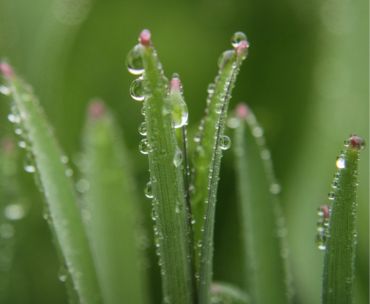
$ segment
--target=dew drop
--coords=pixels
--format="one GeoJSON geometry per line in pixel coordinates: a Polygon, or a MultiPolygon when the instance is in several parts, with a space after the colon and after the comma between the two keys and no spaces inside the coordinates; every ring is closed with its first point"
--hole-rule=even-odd
{"type": "Polygon", "coordinates": [[[144,192],[146,197],[151,199],[152,198],[154,197],[152,186],[152,184],[150,180],[146,185],[144,192]]]}
{"type": "Polygon", "coordinates": [[[224,106],[222,102],[218,102],[215,106],[215,113],[217,114],[221,114],[223,109],[223,105],[224,106]]]}
{"type": "Polygon", "coordinates": [[[181,164],[183,160],[183,154],[181,150],[177,148],[174,155],[173,162],[173,163],[175,167],[179,167],[181,164]]]}
{"type": "Polygon", "coordinates": [[[230,117],[232,118],[229,118],[227,122],[227,126],[230,128],[235,129],[238,127],[239,127],[240,123],[240,120],[239,119],[235,117],[230,117]]]}
{"type": "Polygon", "coordinates": [[[61,163],[66,164],[68,163],[69,159],[66,155],[62,155],[60,159],[61,163]]]}
{"type": "Polygon", "coordinates": [[[281,191],[281,187],[278,183],[274,183],[270,185],[270,192],[273,194],[279,194],[281,191]]]}
{"type": "Polygon", "coordinates": [[[18,144],[19,147],[23,149],[27,148],[27,145],[25,141],[19,141],[18,144]]]}
{"type": "Polygon", "coordinates": [[[16,135],[21,135],[23,132],[21,128],[16,128],[14,131],[16,135]]]}
{"type": "Polygon", "coordinates": [[[220,148],[223,150],[228,150],[231,146],[231,141],[229,137],[225,135],[223,135],[220,139],[220,148]]]}
{"type": "Polygon", "coordinates": [[[207,91],[209,95],[212,95],[214,93],[215,89],[215,85],[214,83],[210,83],[208,86],[207,91]]]}
{"type": "Polygon", "coordinates": [[[26,156],[24,163],[24,168],[25,172],[29,173],[33,173],[37,170],[36,169],[35,167],[31,156],[26,156]]]}
{"type": "Polygon", "coordinates": [[[182,89],[181,82],[178,75],[175,73],[172,77],[170,85],[170,92],[169,96],[172,119],[172,124],[174,128],[180,128],[187,125],[188,119],[188,110],[184,98],[182,94],[182,89]]]}
{"type": "Polygon", "coordinates": [[[81,179],[77,181],[76,186],[76,190],[80,193],[85,193],[89,190],[90,186],[90,182],[89,184],[88,180],[85,179],[81,179]]]}
{"type": "Polygon", "coordinates": [[[330,192],[328,195],[328,199],[330,200],[334,200],[335,198],[335,193],[334,192],[330,192]]]}
{"type": "Polygon", "coordinates": [[[253,128],[252,132],[253,136],[257,138],[263,136],[263,129],[260,127],[257,126],[253,128]]]}
{"type": "Polygon", "coordinates": [[[241,41],[246,41],[247,39],[246,35],[242,32],[236,32],[236,34],[235,32],[231,38],[231,43],[234,48],[237,48],[240,44],[241,41]]]}
{"type": "Polygon", "coordinates": [[[129,72],[134,75],[140,75],[144,73],[144,68],[143,61],[141,55],[141,51],[142,45],[138,44],[129,52],[127,57],[126,60],[126,64],[129,72]]]}
{"type": "Polygon", "coordinates": [[[143,101],[145,98],[143,82],[143,78],[141,77],[139,77],[131,83],[130,90],[130,95],[134,100],[139,101],[143,101]]]}
{"type": "Polygon", "coordinates": [[[68,177],[72,177],[74,172],[73,171],[71,168],[67,168],[65,171],[65,175],[68,177]]]}
{"type": "Polygon", "coordinates": [[[144,154],[145,155],[149,153],[150,148],[149,144],[148,139],[144,138],[145,139],[142,139],[139,145],[139,149],[140,153],[144,154]]]}
{"type": "Polygon", "coordinates": [[[65,267],[61,267],[58,274],[58,279],[62,282],[66,282],[66,281],[68,277],[68,273],[66,268],[65,267]]]}
{"type": "Polygon", "coordinates": [[[346,165],[345,163],[345,159],[342,157],[338,157],[336,161],[336,167],[339,169],[344,169],[346,165]]]}
{"type": "Polygon", "coordinates": [[[9,96],[11,93],[11,91],[9,87],[2,85],[0,85],[0,94],[2,94],[6,96],[9,96]]]}
{"type": "Polygon", "coordinates": [[[223,52],[219,58],[218,61],[218,65],[219,69],[223,69],[228,62],[235,56],[235,52],[232,50],[228,50],[224,52],[223,52]]]}
{"type": "Polygon", "coordinates": [[[4,212],[5,217],[10,220],[14,221],[22,219],[25,215],[25,211],[24,207],[20,204],[13,203],[15,204],[10,204],[5,207],[4,212]]]}
{"type": "Polygon", "coordinates": [[[20,116],[16,115],[12,113],[10,113],[7,118],[8,118],[8,120],[12,123],[17,124],[21,122],[20,116]]]}
{"type": "Polygon", "coordinates": [[[139,134],[145,136],[147,135],[147,128],[146,123],[145,121],[141,123],[138,129],[139,134]]]}

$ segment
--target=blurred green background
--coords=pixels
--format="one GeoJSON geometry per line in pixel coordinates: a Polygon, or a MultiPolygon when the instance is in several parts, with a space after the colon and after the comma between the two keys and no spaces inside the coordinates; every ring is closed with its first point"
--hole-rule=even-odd
{"type": "MultiPolygon", "coordinates": [[[[232,100],[232,105],[245,100],[254,110],[264,128],[275,164],[276,174],[282,186],[281,198],[288,225],[291,264],[296,292],[294,303],[308,304],[319,303],[323,254],[315,247],[316,208],[325,202],[335,167],[335,158],[349,134],[356,133],[369,140],[369,115],[368,94],[369,77],[368,0],[263,1],[251,0],[154,1],[82,0],[0,0],[0,57],[8,59],[20,74],[32,84],[43,105],[62,147],[72,159],[78,154],[81,145],[80,136],[84,122],[86,105],[91,98],[99,97],[105,100],[114,113],[122,130],[124,141],[131,151],[136,170],[138,187],[143,189],[148,177],[146,159],[137,152],[139,137],[136,130],[141,121],[140,106],[130,99],[128,89],[133,77],[129,75],[125,66],[126,54],[136,42],[141,29],[149,27],[167,75],[177,72],[181,75],[190,114],[190,128],[195,127],[203,114],[207,86],[217,74],[217,58],[224,49],[230,48],[229,39],[233,32],[240,30],[247,34],[251,45],[249,56],[242,69],[232,100]]],[[[27,216],[15,225],[14,259],[10,273],[10,303],[68,303],[63,285],[58,279],[59,266],[46,222],[42,218],[42,199],[30,176],[24,176],[22,195],[28,207],[27,216]]],[[[228,151],[225,155],[220,186],[216,228],[215,279],[238,284],[241,280],[238,260],[241,253],[237,220],[232,153],[228,151]]],[[[368,304],[369,268],[369,208],[369,158],[367,149],[361,156],[358,223],[359,231],[355,304],[368,304]]],[[[10,129],[6,117],[9,106],[1,96],[0,135],[5,135],[10,129]]],[[[153,285],[153,299],[159,295],[159,286],[153,285]]],[[[143,198],[143,204],[151,205],[143,198]]]]}

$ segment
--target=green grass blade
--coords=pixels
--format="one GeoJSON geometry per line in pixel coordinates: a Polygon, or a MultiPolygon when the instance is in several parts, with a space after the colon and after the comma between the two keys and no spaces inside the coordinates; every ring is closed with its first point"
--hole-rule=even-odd
{"type": "Polygon", "coordinates": [[[251,303],[247,295],[237,288],[229,284],[218,282],[216,283],[212,283],[211,290],[211,304],[247,304],[251,303]]]}
{"type": "Polygon", "coordinates": [[[140,239],[138,216],[138,201],[134,186],[132,169],[129,162],[130,157],[124,147],[111,115],[107,112],[103,103],[96,101],[91,104],[83,138],[84,142],[82,160],[83,181],[89,185],[88,189],[83,192],[83,213],[92,251],[104,303],[109,304],[118,304],[123,302],[132,303],[147,303],[147,294],[144,272],[142,268],[143,264],[143,252],[139,251],[138,243],[140,239]]]}
{"type": "Polygon", "coordinates": [[[359,154],[364,145],[363,139],[353,134],[346,143],[345,148],[336,161],[337,171],[333,183],[333,192],[329,192],[329,200],[332,200],[332,205],[328,214],[329,221],[327,239],[322,249],[325,249],[322,300],[322,304],[352,304],[353,298],[354,264],[357,233],[355,224],[357,207],[356,197],[357,187],[357,175],[359,154]]]}
{"type": "MultiPolygon", "coordinates": [[[[140,42],[129,55],[128,62],[132,62],[132,55],[137,51],[140,55],[135,63],[143,68],[139,69],[144,72],[143,83],[144,110],[147,133],[140,149],[142,153],[148,154],[149,160],[150,180],[152,193],[146,195],[153,198],[153,218],[155,222],[155,232],[157,251],[161,268],[164,303],[192,304],[193,293],[192,289],[191,256],[189,249],[189,236],[188,217],[185,199],[183,169],[183,164],[177,161],[178,151],[182,150],[177,146],[175,130],[172,126],[173,122],[168,97],[168,80],[164,77],[161,65],[150,40],[150,33],[145,30],[140,34],[140,42]]],[[[136,94],[136,99],[140,99],[136,94]]]]}
{"type": "Polygon", "coordinates": [[[229,144],[229,138],[224,136],[224,130],[229,102],[231,97],[231,92],[235,84],[237,75],[241,65],[246,56],[249,45],[244,34],[236,33],[233,40],[233,45],[235,49],[224,52],[221,56],[219,62],[219,73],[216,78],[215,83],[210,85],[209,92],[210,94],[207,103],[206,115],[201,123],[198,134],[195,139],[198,144],[193,161],[194,167],[194,171],[193,182],[194,192],[192,196],[192,209],[195,221],[194,239],[196,246],[197,266],[199,281],[199,300],[201,304],[206,304],[210,303],[210,286],[212,279],[213,245],[214,224],[217,190],[222,151],[228,148],[229,144]]]}
{"type": "MultiPolygon", "coordinates": [[[[52,228],[56,235],[56,239],[61,250],[66,264],[81,303],[100,303],[100,294],[93,263],[82,221],[78,204],[71,179],[67,176],[70,172],[64,162],[64,157],[60,150],[55,138],[38,102],[28,85],[24,84],[14,73],[9,65],[1,62],[0,69],[5,78],[7,85],[11,91],[13,114],[13,122],[21,125],[25,133],[25,140],[22,145],[27,141],[29,151],[32,155],[38,176],[41,182],[46,199],[52,228]]],[[[33,164],[25,168],[30,172],[35,170],[33,164]]]]}
{"type": "Polygon", "coordinates": [[[262,130],[252,112],[244,105],[239,105],[237,109],[238,124],[235,130],[235,140],[234,148],[236,160],[235,165],[239,195],[239,206],[243,245],[245,249],[245,283],[252,303],[257,304],[269,303],[274,304],[284,304],[289,303],[289,279],[286,267],[286,250],[283,239],[285,232],[283,220],[277,195],[279,187],[275,180],[269,151],[266,148],[262,130]]]}

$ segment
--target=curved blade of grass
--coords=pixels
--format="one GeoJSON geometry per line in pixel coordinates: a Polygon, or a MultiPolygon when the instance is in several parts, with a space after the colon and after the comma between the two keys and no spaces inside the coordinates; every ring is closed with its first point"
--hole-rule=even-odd
{"type": "Polygon", "coordinates": [[[137,47],[140,52],[145,72],[143,81],[145,96],[144,106],[145,120],[147,128],[147,143],[149,162],[150,179],[153,198],[153,218],[155,222],[155,231],[157,251],[161,268],[164,303],[188,304],[192,302],[193,293],[192,289],[191,256],[189,249],[189,240],[188,213],[186,208],[182,165],[174,162],[175,155],[179,148],[176,141],[175,131],[172,125],[172,118],[168,103],[168,80],[164,77],[162,68],[155,50],[151,44],[149,31],[144,30],[140,36],[140,43],[137,47]]]}
{"type": "Polygon", "coordinates": [[[257,304],[269,303],[274,304],[284,304],[289,303],[290,295],[289,285],[290,279],[287,272],[286,254],[287,250],[284,243],[285,228],[277,195],[279,187],[275,180],[270,154],[266,148],[262,130],[253,114],[245,105],[241,104],[237,109],[238,125],[235,130],[235,155],[236,159],[235,166],[239,196],[240,221],[242,226],[242,239],[244,243],[246,269],[244,270],[246,287],[250,296],[252,303],[257,304]]]}
{"type": "Polygon", "coordinates": [[[219,73],[215,81],[215,85],[211,84],[210,93],[207,103],[206,115],[199,128],[199,133],[195,139],[199,143],[193,160],[194,168],[193,184],[194,190],[192,197],[192,209],[195,221],[194,239],[196,246],[197,268],[199,280],[199,284],[198,291],[200,304],[206,304],[210,303],[210,286],[212,279],[213,245],[214,224],[217,190],[222,152],[224,148],[224,130],[226,119],[228,106],[231,96],[231,92],[235,84],[237,75],[241,65],[246,56],[249,45],[244,34],[242,34],[242,39],[235,45],[235,49],[224,52],[221,56],[219,62],[219,73]]]}
{"type": "Polygon", "coordinates": [[[247,295],[237,288],[229,284],[218,282],[216,283],[212,283],[211,290],[211,304],[247,304],[251,303],[247,295]]]}
{"type": "MultiPolygon", "coordinates": [[[[42,110],[30,87],[22,82],[14,73],[9,65],[1,62],[0,69],[5,78],[7,85],[11,90],[11,96],[13,100],[13,114],[14,121],[21,125],[26,133],[25,137],[36,166],[36,171],[41,183],[45,195],[52,228],[56,235],[56,239],[61,250],[66,264],[81,303],[100,303],[100,294],[93,263],[76,198],[71,179],[66,175],[70,174],[64,162],[64,157],[59,148],[54,136],[42,110]]],[[[30,165],[27,169],[34,171],[34,166],[30,165]]]]}
{"type": "Polygon", "coordinates": [[[146,289],[145,276],[142,266],[143,252],[139,252],[138,243],[141,238],[138,228],[138,202],[132,177],[132,172],[129,162],[130,158],[121,141],[115,126],[112,116],[107,112],[103,103],[99,101],[91,103],[83,138],[84,142],[84,149],[82,165],[83,177],[82,181],[87,182],[88,188],[83,193],[83,213],[98,277],[104,303],[118,304],[123,302],[132,303],[147,303],[147,298],[148,293],[146,289]]]}
{"type": "Polygon", "coordinates": [[[357,186],[357,175],[359,152],[364,146],[363,139],[353,134],[346,143],[344,150],[338,158],[336,163],[337,171],[333,184],[334,191],[329,194],[329,199],[333,200],[329,218],[328,237],[326,245],[324,264],[322,299],[322,304],[352,304],[352,298],[353,289],[355,252],[357,234],[355,225],[357,206],[356,198],[357,186]]]}

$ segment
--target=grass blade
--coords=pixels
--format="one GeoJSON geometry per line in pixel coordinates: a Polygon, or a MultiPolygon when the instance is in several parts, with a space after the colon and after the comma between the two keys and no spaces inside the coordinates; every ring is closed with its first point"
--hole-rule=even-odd
{"type": "Polygon", "coordinates": [[[246,304],[251,303],[249,300],[247,295],[237,288],[229,284],[218,282],[216,283],[212,283],[211,290],[211,304],[226,304],[224,303],[233,304],[246,304]]]}
{"type": "Polygon", "coordinates": [[[138,203],[132,178],[133,174],[128,162],[130,158],[121,141],[115,126],[112,116],[107,112],[103,103],[99,101],[95,101],[90,105],[88,118],[83,138],[84,142],[83,164],[83,182],[89,185],[87,190],[83,192],[83,212],[99,281],[101,288],[104,303],[118,304],[124,301],[128,303],[147,303],[145,278],[140,259],[138,244],[140,237],[138,230],[138,203]]]}
{"type": "MultiPolygon", "coordinates": [[[[140,34],[140,43],[129,53],[128,62],[133,62],[132,55],[139,53],[138,59],[134,62],[141,67],[134,71],[145,72],[143,78],[143,94],[133,95],[138,100],[144,100],[144,110],[147,133],[147,138],[142,141],[141,152],[149,156],[150,183],[151,193],[146,196],[153,198],[153,218],[155,222],[155,232],[157,251],[161,268],[164,303],[192,304],[193,293],[192,289],[191,256],[189,249],[189,236],[188,217],[185,199],[183,169],[182,163],[177,161],[178,153],[181,149],[177,145],[175,132],[169,106],[168,93],[168,80],[164,77],[162,68],[157,55],[151,43],[149,31],[145,30],[140,34]]],[[[134,86],[138,84],[136,79],[134,86]]],[[[134,70],[129,67],[130,72],[134,70]]]]}
{"type": "Polygon", "coordinates": [[[87,239],[82,222],[78,205],[72,182],[68,176],[70,172],[64,162],[65,158],[62,154],[36,98],[29,87],[16,76],[9,65],[1,62],[0,70],[4,76],[7,84],[11,91],[11,96],[14,100],[12,106],[13,110],[12,117],[14,123],[21,125],[25,132],[25,141],[20,142],[23,148],[28,141],[28,148],[34,163],[24,167],[30,172],[35,171],[35,164],[37,175],[41,182],[50,215],[51,227],[55,233],[58,246],[61,250],[66,264],[81,303],[100,303],[100,295],[93,263],[87,239]]]}
{"type": "Polygon", "coordinates": [[[228,148],[229,144],[229,138],[224,136],[224,130],[229,102],[231,97],[231,92],[235,84],[237,75],[241,65],[246,56],[249,45],[244,34],[240,33],[236,33],[233,37],[233,45],[235,49],[224,52],[221,56],[219,62],[219,73],[216,78],[215,83],[210,85],[209,92],[209,98],[207,104],[206,115],[201,124],[199,129],[199,133],[194,140],[199,143],[193,160],[194,168],[193,184],[194,190],[192,197],[192,209],[195,221],[195,226],[194,237],[198,259],[197,264],[197,268],[199,280],[199,303],[206,304],[210,303],[210,285],[212,281],[213,244],[214,224],[217,190],[222,151],[228,148]]]}
{"type": "Polygon", "coordinates": [[[284,304],[289,303],[289,280],[286,269],[286,248],[284,248],[283,239],[285,232],[279,202],[276,195],[279,191],[279,186],[275,181],[270,154],[266,148],[262,129],[257,123],[254,114],[242,103],[237,109],[237,117],[239,121],[235,130],[235,154],[236,160],[235,165],[239,195],[240,220],[242,227],[242,238],[244,243],[246,268],[244,272],[246,286],[252,303],[257,304],[269,303],[274,304],[284,304]]]}
{"type": "Polygon", "coordinates": [[[336,162],[337,171],[332,186],[334,191],[329,193],[329,200],[333,200],[327,216],[323,216],[329,218],[328,232],[326,241],[320,249],[325,249],[325,251],[322,298],[322,304],[351,304],[353,300],[354,263],[357,233],[355,224],[357,207],[356,197],[357,187],[357,176],[359,153],[364,146],[364,140],[356,135],[352,135],[345,144],[345,148],[338,158],[336,162]]]}

